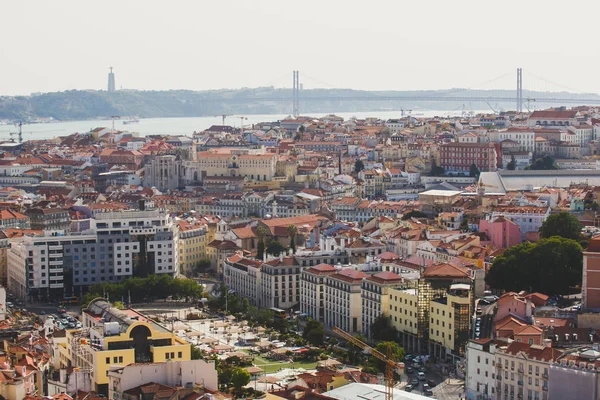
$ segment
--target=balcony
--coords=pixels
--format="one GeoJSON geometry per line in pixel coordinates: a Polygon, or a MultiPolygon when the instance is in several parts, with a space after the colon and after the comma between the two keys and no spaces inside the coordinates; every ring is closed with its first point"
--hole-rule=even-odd
{"type": "Polygon", "coordinates": [[[548,373],[543,373],[542,376],[543,379],[547,380],[549,377],[548,373]]]}
{"type": "Polygon", "coordinates": [[[523,380],[519,380],[518,383],[519,386],[523,386],[523,380]]]}
{"type": "Polygon", "coordinates": [[[518,370],[519,373],[522,374],[524,373],[524,369],[523,367],[519,367],[518,370]]]}
{"type": "Polygon", "coordinates": [[[548,391],[548,386],[542,386],[542,390],[544,391],[548,391]]]}

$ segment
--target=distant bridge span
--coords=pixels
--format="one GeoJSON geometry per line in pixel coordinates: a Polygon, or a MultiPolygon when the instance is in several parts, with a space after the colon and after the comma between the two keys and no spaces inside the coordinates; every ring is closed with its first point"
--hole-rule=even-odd
{"type": "MultiPolygon", "coordinates": [[[[428,96],[418,95],[416,96],[299,96],[299,100],[303,102],[330,101],[421,101],[444,102],[473,102],[506,103],[515,103],[516,97],[493,97],[471,96],[428,96]]],[[[600,98],[590,99],[585,99],[554,97],[541,97],[541,98],[530,99],[536,103],[586,104],[600,104],[600,98]]],[[[273,102],[292,102],[294,98],[289,96],[261,97],[257,96],[246,96],[231,98],[226,100],[220,99],[217,101],[235,102],[233,103],[244,102],[258,101],[273,102]]]]}

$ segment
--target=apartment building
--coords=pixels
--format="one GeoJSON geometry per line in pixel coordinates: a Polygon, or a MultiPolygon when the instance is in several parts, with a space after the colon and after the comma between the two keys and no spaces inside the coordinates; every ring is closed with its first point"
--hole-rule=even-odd
{"type": "Polygon", "coordinates": [[[469,337],[471,322],[471,317],[474,311],[472,307],[474,303],[472,290],[470,285],[466,284],[452,284],[446,296],[437,298],[430,302],[429,343],[429,354],[433,354],[436,358],[445,359],[451,358],[458,359],[465,354],[466,341],[469,337]]]}
{"type": "MultiPolygon", "coordinates": [[[[33,300],[37,301],[55,298],[61,299],[65,292],[65,274],[70,272],[74,275],[74,261],[86,271],[86,282],[89,278],[89,284],[100,283],[95,280],[101,276],[107,278],[106,281],[113,281],[114,273],[108,273],[96,274],[97,237],[93,234],[85,235],[61,236],[47,236],[43,234],[39,236],[23,236],[13,240],[8,251],[7,275],[8,291],[21,300],[33,300]],[[79,256],[68,256],[65,261],[65,248],[69,248],[69,252],[74,249],[81,250],[82,257],[80,262],[79,256]],[[85,267],[83,257],[83,248],[86,252],[85,267]],[[88,268],[87,262],[94,265],[93,269],[88,268]],[[87,254],[88,248],[91,253],[87,254]]],[[[83,270],[80,277],[78,273],[78,279],[84,280],[83,270]]]]}
{"type": "Polygon", "coordinates": [[[570,398],[591,400],[600,398],[600,355],[594,346],[578,346],[566,351],[557,358],[554,363],[550,363],[549,374],[548,394],[550,399],[566,399],[570,398]]]}
{"type": "Polygon", "coordinates": [[[9,209],[0,210],[0,229],[7,229],[11,228],[20,229],[31,229],[30,221],[29,217],[23,214],[9,209]]]}
{"type": "Polygon", "coordinates": [[[235,291],[238,296],[248,299],[249,303],[261,307],[265,307],[262,302],[264,299],[262,295],[261,267],[262,261],[250,259],[244,257],[239,254],[235,254],[225,259],[223,267],[224,282],[228,289],[235,291]]]}
{"type": "Polygon", "coordinates": [[[207,228],[205,224],[193,220],[189,221],[177,220],[178,234],[179,268],[179,272],[187,276],[192,276],[194,273],[194,268],[201,260],[206,259],[206,248],[207,228]]]}
{"type": "Polygon", "coordinates": [[[362,308],[361,297],[362,280],[368,276],[364,272],[358,271],[351,268],[344,268],[337,272],[326,277],[325,304],[326,308],[324,322],[326,326],[336,326],[351,334],[360,333],[362,328],[361,321],[362,308]]]}
{"type": "Polygon", "coordinates": [[[495,147],[493,143],[460,143],[455,142],[444,144],[440,146],[440,166],[448,172],[463,173],[468,174],[472,165],[475,164],[479,171],[483,172],[496,171],[497,167],[497,156],[495,147]]]}
{"type": "Polygon", "coordinates": [[[91,371],[92,387],[96,392],[105,396],[109,395],[109,371],[112,366],[124,366],[135,363],[159,363],[169,361],[191,361],[191,349],[190,344],[178,337],[169,330],[151,321],[144,316],[130,309],[122,310],[115,309],[106,299],[95,299],[83,310],[82,321],[83,329],[67,331],[67,342],[61,353],[67,360],[67,366],[62,363],[61,368],[73,367],[91,371]]]}
{"type": "Polygon", "coordinates": [[[394,288],[402,284],[403,280],[401,276],[389,271],[383,271],[369,276],[363,280],[361,290],[362,312],[362,331],[368,338],[372,338],[371,326],[377,317],[383,314],[390,318],[389,305],[389,295],[390,289],[394,288]]]}
{"type": "Polygon", "coordinates": [[[330,264],[320,264],[304,269],[301,274],[300,291],[300,312],[307,314],[310,318],[323,323],[325,318],[326,292],[326,277],[335,273],[339,270],[330,264]]]}
{"type": "Polygon", "coordinates": [[[540,111],[535,111],[528,117],[528,127],[535,127],[537,126],[545,128],[558,129],[568,126],[575,125],[577,121],[578,112],[574,110],[542,110],[540,111]]]}
{"type": "Polygon", "coordinates": [[[549,400],[549,372],[550,366],[563,352],[553,348],[550,340],[544,345],[531,345],[519,342],[513,342],[496,348],[495,358],[496,372],[496,399],[501,400],[518,399],[549,400]]]}
{"type": "Polygon", "coordinates": [[[419,311],[424,311],[418,307],[419,297],[417,287],[413,288],[393,288],[389,290],[389,313],[392,325],[397,329],[400,343],[409,351],[418,351],[422,347],[420,344],[423,338],[422,331],[424,329],[419,329],[419,324],[422,323],[423,318],[419,318],[419,311]]]}
{"type": "Polygon", "coordinates": [[[471,340],[467,343],[466,352],[467,370],[465,376],[465,396],[467,400],[491,400],[496,398],[496,372],[495,359],[496,347],[500,345],[506,345],[506,343],[487,338],[481,338],[483,339],[471,340]]]}
{"type": "Polygon", "coordinates": [[[464,353],[464,343],[468,338],[470,326],[470,318],[474,305],[474,296],[475,278],[467,267],[448,264],[435,264],[428,267],[421,273],[419,278],[405,283],[402,287],[389,289],[389,310],[392,324],[398,331],[398,339],[402,346],[412,352],[426,353],[441,359],[462,357],[464,353]]]}
{"type": "Polygon", "coordinates": [[[583,253],[582,289],[582,309],[587,310],[596,311],[600,310],[600,238],[596,237],[591,239],[589,244],[583,253]]]}
{"type": "Polygon", "coordinates": [[[30,225],[31,229],[35,230],[58,231],[62,231],[66,232],[70,231],[71,221],[67,210],[60,208],[51,208],[33,207],[35,208],[30,208],[25,211],[25,215],[30,219],[30,225]]]}
{"type": "Polygon", "coordinates": [[[260,296],[262,306],[268,308],[275,307],[285,309],[292,308],[300,303],[300,284],[301,272],[304,268],[299,265],[294,256],[286,256],[280,255],[280,257],[264,262],[261,267],[261,278],[260,285],[261,289],[260,296]]]}
{"type": "Polygon", "coordinates": [[[524,128],[510,128],[505,130],[493,130],[488,133],[490,141],[496,143],[501,143],[506,140],[509,140],[513,142],[518,143],[518,150],[526,152],[535,152],[535,133],[531,130],[524,128]]]}
{"type": "Polygon", "coordinates": [[[539,232],[539,229],[545,220],[550,214],[551,209],[547,206],[538,207],[536,206],[527,206],[497,205],[491,214],[491,218],[494,219],[497,217],[502,216],[509,219],[513,222],[517,224],[521,233],[521,240],[525,240],[528,232],[539,232]]]}
{"type": "Polygon", "coordinates": [[[96,213],[89,230],[68,235],[58,235],[54,233],[44,233],[37,236],[26,235],[12,240],[8,255],[7,274],[9,291],[21,299],[34,300],[53,298],[61,298],[65,295],[81,295],[89,285],[105,282],[117,282],[140,273],[177,275],[179,262],[176,237],[171,218],[166,212],[157,210],[127,211],[101,213],[96,213]]]}
{"type": "Polygon", "coordinates": [[[214,361],[196,360],[182,361],[176,360],[170,362],[139,364],[133,364],[125,366],[111,366],[108,371],[109,388],[108,399],[113,400],[119,400],[123,399],[123,393],[131,389],[147,383],[159,384],[174,387],[180,387],[189,389],[198,387],[212,391],[218,391],[218,379],[214,361]]]}

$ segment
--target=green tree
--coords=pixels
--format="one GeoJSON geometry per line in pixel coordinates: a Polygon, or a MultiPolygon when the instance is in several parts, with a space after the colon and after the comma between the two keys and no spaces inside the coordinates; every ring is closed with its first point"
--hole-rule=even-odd
{"type": "Polygon", "coordinates": [[[480,175],[480,171],[474,162],[472,165],[471,163],[469,174],[470,177],[477,177],[480,175]]]}
{"type": "Polygon", "coordinates": [[[462,232],[466,232],[469,231],[468,218],[465,216],[463,216],[463,218],[459,227],[459,228],[462,232]]]}
{"type": "Polygon", "coordinates": [[[265,247],[265,236],[267,235],[267,231],[263,226],[259,226],[257,229],[256,234],[258,238],[257,253],[257,258],[258,260],[262,260],[264,255],[265,247]]]}
{"type": "MultiPolygon", "coordinates": [[[[364,354],[362,349],[351,342],[347,342],[347,353],[348,363],[355,365],[358,365],[362,363],[363,356],[364,354]]],[[[358,334],[354,336],[358,340],[364,343],[367,343],[367,339],[363,334],[358,334]]]]}
{"type": "Polygon", "coordinates": [[[279,256],[281,253],[285,253],[286,249],[283,245],[276,240],[271,240],[268,244],[266,250],[268,254],[271,254],[275,256],[279,256]]]}
{"type": "Polygon", "coordinates": [[[195,345],[190,345],[191,349],[191,359],[194,360],[202,359],[202,351],[194,346],[195,345]]]}
{"type": "Polygon", "coordinates": [[[384,314],[380,314],[373,322],[370,328],[371,334],[374,340],[379,341],[393,341],[397,339],[398,332],[391,322],[391,317],[387,316],[384,314]]]}
{"type": "Polygon", "coordinates": [[[531,170],[554,170],[559,169],[557,165],[555,164],[555,160],[549,155],[547,154],[543,156],[543,157],[535,159],[534,163],[529,166],[528,166],[524,169],[531,170]]]}
{"type": "Polygon", "coordinates": [[[541,238],[548,238],[554,236],[558,236],[569,239],[578,240],[581,238],[582,225],[576,217],[569,213],[564,211],[556,214],[552,214],[546,218],[539,230],[541,238]]]}
{"type": "Polygon", "coordinates": [[[511,159],[509,163],[507,163],[507,167],[506,165],[507,170],[515,170],[516,168],[516,161],[514,155],[511,155],[511,159]]]}
{"type": "Polygon", "coordinates": [[[359,160],[356,160],[354,167],[354,172],[358,174],[361,171],[365,169],[365,168],[364,164],[362,160],[358,159],[359,160]]]}
{"type": "Polygon", "coordinates": [[[194,271],[196,274],[200,274],[204,273],[210,268],[211,264],[211,263],[210,259],[206,258],[199,260],[194,266],[194,271]]]}
{"type": "MultiPolygon", "coordinates": [[[[405,355],[405,352],[403,348],[399,346],[397,342],[391,341],[382,341],[377,344],[375,348],[377,350],[393,360],[394,361],[399,362],[403,360],[405,355]]],[[[371,355],[370,363],[376,367],[379,372],[384,373],[386,370],[386,366],[385,362],[371,355]]]]}
{"type": "Polygon", "coordinates": [[[443,176],[445,175],[445,171],[443,167],[437,166],[437,164],[435,161],[435,159],[432,159],[431,166],[431,173],[430,171],[431,176],[443,176]]]}
{"type": "Polygon", "coordinates": [[[122,310],[126,308],[122,301],[116,301],[112,303],[114,307],[120,310],[122,310]]]}
{"type": "Polygon", "coordinates": [[[426,214],[423,213],[423,212],[416,210],[411,210],[411,211],[407,213],[402,216],[402,220],[407,220],[413,218],[426,218],[426,214]]]}
{"type": "Polygon", "coordinates": [[[296,251],[296,237],[298,233],[298,230],[296,226],[292,224],[290,224],[287,228],[287,232],[290,239],[290,247],[292,251],[293,255],[296,251]]]}
{"type": "Polygon", "coordinates": [[[303,338],[313,345],[316,346],[322,346],[324,342],[325,336],[325,330],[323,325],[318,321],[313,320],[309,320],[306,324],[303,331],[303,338]]]}
{"type": "Polygon", "coordinates": [[[531,292],[539,292],[550,295],[565,294],[572,288],[581,283],[582,275],[582,247],[575,240],[554,236],[542,240],[534,244],[527,242],[509,248],[500,256],[495,259],[485,279],[486,282],[491,288],[517,292],[523,290],[531,292]]]}

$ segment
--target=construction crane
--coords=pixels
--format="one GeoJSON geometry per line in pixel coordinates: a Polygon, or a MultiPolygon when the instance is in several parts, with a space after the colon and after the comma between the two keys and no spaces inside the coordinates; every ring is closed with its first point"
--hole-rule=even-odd
{"type": "MultiPolygon", "coordinates": [[[[526,98],[526,103],[525,105],[529,113],[530,111],[531,113],[530,103],[532,102],[536,103],[534,102],[537,100],[534,98],[526,98]]],[[[535,106],[536,105],[534,103],[534,108],[535,106]]]]}
{"type": "Polygon", "coordinates": [[[22,144],[23,140],[23,136],[22,127],[23,124],[21,120],[18,124],[15,124],[16,127],[18,127],[18,132],[10,132],[9,134],[11,137],[16,136],[18,137],[18,143],[21,144],[22,144]]]}
{"type": "Polygon", "coordinates": [[[394,379],[394,374],[396,370],[401,377],[404,370],[404,363],[392,360],[391,348],[388,344],[387,352],[387,356],[382,353],[337,327],[333,327],[333,332],[349,342],[360,348],[364,351],[382,361],[386,364],[386,387],[385,400],[393,400],[393,392],[395,380],[394,379]]]}
{"type": "Polygon", "coordinates": [[[215,115],[215,117],[221,117],[222,119],[222,126],[225,126],[225,122],[226,118],[231,116],[233,115],[227,114],[223,114],[219,115],[215,115]]]}
{"type": "Polygon", "coordinates": [[[237,116],[239,117],[235,117],[240,119],[240,133],[244,132],[243,131],[244,123],[243,125],[244,120],[246,120],[249,118],[242,116],[237,116]]]}

